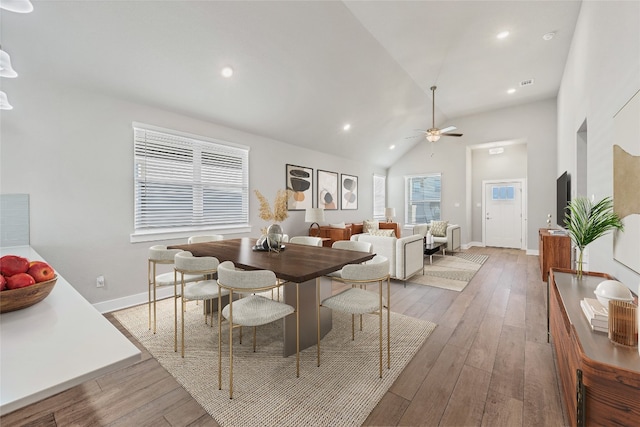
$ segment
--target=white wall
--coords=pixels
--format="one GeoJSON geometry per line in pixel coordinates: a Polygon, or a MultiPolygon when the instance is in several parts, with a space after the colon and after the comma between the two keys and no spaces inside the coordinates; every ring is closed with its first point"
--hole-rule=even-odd
{"type": "MultiPolygon", "coordinates": [[[[253,230],[249,235],[259,237],[260,229],[267,224],[257,217],[258,204],[252,189],[258,189],[272,202],[277,190],[285,186],[285,164],[290,163],[314,168],[314,176],[317,168],[359,176],[359,210],[327,211],[326,222],[359,221],[372,215],[372,174],[385,172],[360,163],[300,148],[174,113],[168,109],[137,104],[101,93],[65,86],[40,74],[36,80],[21,76],[13,82],[11,94],[14,110],[1,112],[2,156],[0,166],[0,193],[29,193],[31,205],[31,245],[85,297],[93,304],[147,292],[147,249],[152,244],[181,243],[187,240],[164,241],[132,244],[128,239],[133,230],[133,121],[145,123],[250,146],[250,220],[253,230]],[[105,288],[95,288],[97,275],[105,275],[105,288]]],[[[285,232],[291,235],[308,233],[303,211],[292,211],[283,225],[285,232]]]]}
{"type": "MultiPolygon", "coordinates": [[[[587,158],[587,195],[594,195],[597,200],[613,195],[613,162],[612,147],[615,143],[614,136],[613,117],[640,88],[640,1],[601,2],[586,1],[582,5],[558,97],[558,173],[568,170],[571,175],[576,176],[576,134],[586,118],[588,129],[587,158]]],[[[589,269],[611,274],[637,292],[640,275],[617,262],[613,258],[613,235],[606,235],[589,246],[589,269]]],[[[575,197],[575,185],[571,194],[575,197]]]]}
{"type": "Polygon", "coordinates": [[[481,243],[483,241],[482,230],[483,217],[482,212],[482,196],[483,192],[482,184],[483,180],[518,179],[526,179],[527,175],[527,146],[521,143],[504,146],[504,152],[500,154],[494,155],[489,154],[489,148],[480,148],[472,150],[471,157],[472,155],[472,193],[471,204],[473,213],[472,218],[472,229],[471,242],[477,242],[481,243]]]}
{"type": "Polygon", "coordinates": [[[425,141],[420,143],[404,157],[390,168],[388,178],[389,200],[388,204],[395,207],[399,218],[404,218],[404,175],[442,172],[442,218],[461,225],[462,245],[470,243],[474,238],[479,221],[478,216],[482,214],[481,210],[472,208],[471,190],[482,183],[472,182],[471,172],[467,170],[466,148],[473,145],[509,141],[525,141],[527,149],[527,173],[528,189],[527,212],[527,249],[537,251],[538,228],[546,226],[546,215],[550,212],[555,212],[556,130],[556,99],[548,99],[515,107],[469,116],[457,118],[443,125],[455,124],[460,132],[465,135],[460,138],[442,138],[433,145],[434,154],[431,158],[431,144],[425,141]]]}

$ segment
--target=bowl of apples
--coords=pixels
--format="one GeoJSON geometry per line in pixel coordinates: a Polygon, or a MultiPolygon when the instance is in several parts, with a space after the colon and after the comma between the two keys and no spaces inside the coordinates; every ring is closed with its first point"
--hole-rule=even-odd
{"type": "Polygon", "coordinates": [[[0,313],[10,312],[26,308],[40,302],[48,296],[54,287],[57,280],[57,276],[51,266],[43,261],[30,261],[26,258],[14,255],[6,255],[0,258],[0,313]]]}

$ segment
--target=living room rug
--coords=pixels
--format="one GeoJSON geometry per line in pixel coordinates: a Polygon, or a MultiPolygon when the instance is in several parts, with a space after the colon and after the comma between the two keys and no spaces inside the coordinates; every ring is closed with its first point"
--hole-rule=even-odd
{"type": "Polygon", "coordinates": [[[234,398],[229,400],[228,333],[223,326],[223,377],[222,390],[218,390],[217,371],[217,324],[212,328],[204,324],[201,305],[189,302],[185,315],[185,359],[173,350],[173,303],[171,298],[157,302],[158,326],[156,336],[148,328],[148,310],[146,304],[115,312],[114,316],[207,411],[221,426],[360,426],[417,351],[435,328],[436,324],[391,312],[391,370],[386,370],[386,343],[383,344],[385,366],[382,380],[378,375],[378,329],[376,316],[364,316],[363,332],[356,332],[356,340],[351,342],[351,316],[336,312],[333,315],[333,328],[321,342],[321,367],[317,366],[315,345],[300,352],[300,378],[295,376],[295,356],[282,358],[282,321],[258,327],[256,353],[252,352],[252,333],[247,329],[243,335],[243,344],[238,344],[238,330],[234,334],[234,398]]]}
{"type": "Polygon", "coordinates": [[[459,253],[454,253],[453,255],[437,256],[433,256],[433,264],[429,264],[429,258],[425,256],[425,264],[424,275],[418,274],[409,279],[409,282],[441,288],[460,292],[464,289],[484,263],[488,259],[488,255],[459,253]]]}

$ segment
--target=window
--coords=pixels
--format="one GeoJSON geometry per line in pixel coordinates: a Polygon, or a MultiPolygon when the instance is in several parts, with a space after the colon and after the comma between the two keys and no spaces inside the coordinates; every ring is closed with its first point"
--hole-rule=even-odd
{"type": "Polygon", "coordinates": [[[405,207],[405,223],[413,225],[441,219],[441,174],[434,174],[405,177],[406,188],[405,207]]]}
{"type": "Polygon", "coordinates": [[[515,200],[515,187],[512,185],[493,185],[492,188],[492,200],[515,200]]]}
{"type": "Polygon", "coordinates": [[[386,176],[378,175],[373,174],[373,219],[384,220],[385,218],[386,196],[385,198],[386,188],[386,176]]]}
{"type": "Polygon", "coordinates": [[[248,226],[248,149],[219,141],[140,124],[134,122],[135,231],[131,241],[141,241],[146,239],[135,239],[134,235],[168,234],[208,229],[232,229],[248,226]]]}

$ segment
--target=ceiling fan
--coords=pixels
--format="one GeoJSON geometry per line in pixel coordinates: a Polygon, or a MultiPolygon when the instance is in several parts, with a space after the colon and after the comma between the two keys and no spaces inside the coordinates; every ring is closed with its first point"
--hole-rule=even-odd
{"type": "Polygon", "coordinates": [[[431,86],[432,96],[432,127],[427,130],[419,130],[426,135],[426,139],[431,142],[435,142],[439,140],[441,136],[447,136],[460,137],[464,134],[458,133],[450,133],[457,128],[455,126],[451,126],[441,129],[435,128],[435,94],[436,86],[431,86]]]}

